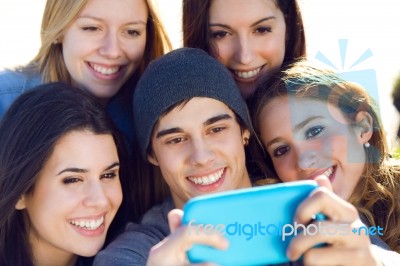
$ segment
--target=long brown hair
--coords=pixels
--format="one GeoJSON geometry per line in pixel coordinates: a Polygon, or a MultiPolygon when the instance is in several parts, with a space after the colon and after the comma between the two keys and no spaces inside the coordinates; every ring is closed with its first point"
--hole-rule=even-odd
{"type": "MultiPolygon", "coordinates": [[[[356,187],[348,201],[354,205],[367,219],[370,224],[384,228],[384,234],[381,238],[394,250],[400,253],[400,229],[399,225],[400,219],[400,168],[398,162],[394,164],[390,157],[383,127],[377,113],[373,102],[365,89],[357,84],[343,80],[331,71],[318,68],[305,61],[299,61],[267,76],[263,82],[259,85],[250,105],[253,124],[256,134],[260,136],[261,111],[273,98],[288,95],[296,97],[305,97],[325,101],[339,108],[350,121],[355,123],[355,117],[358,112],[363,111],[369,113],[373,120],[373,133],[369,142],[371,148],[365,148],[366,160],[364,171],[356,187]]],[[[272,167],[270,157],[266,155],[265,163],[272,167]]]]}
{"type": "MultiPolygon", "coordinates": [[[[212,0],[183,0],[183,15],[182,19],[183,39],[183,46],[202,49],[209,53],[211,52],[210,47],[209,16],[209,10],[212,0]]],[[[306,56],[306,42],[303,22],[298,2],[297,0],[274,0],[279,9],[281,10],[284,15],[287,29],[288,43],[286,44],[286,48],[284,62],[292,62],[297,58],[306,56]]]]}

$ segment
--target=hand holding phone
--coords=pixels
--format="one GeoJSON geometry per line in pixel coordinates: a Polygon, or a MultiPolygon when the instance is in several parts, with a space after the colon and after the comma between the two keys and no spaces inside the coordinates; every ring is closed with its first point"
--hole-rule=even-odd
{"type": "MultiPolygon", "coordinates": [[[[318,186],[315,181],[307,180],[249,188],[201,196],[189,200],[184,207],[183,224],[213,233],[218,232],[228,239],[230,247],[226,250],[219,250],[203,245],[194,245],[187,253],[190,263],[213,262],[222,265],[260,265],[282,263],[289,261],[286,255],[286,249],[291,239],[301,227],[293,223],[293,218],[298,205],[318,186]]],[[[193,234],[197,230],[191,230],[193,234]]]]}

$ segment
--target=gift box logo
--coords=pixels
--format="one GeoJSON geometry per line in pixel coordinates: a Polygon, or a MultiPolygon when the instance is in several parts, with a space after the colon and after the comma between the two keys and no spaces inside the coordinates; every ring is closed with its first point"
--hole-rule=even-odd
{"type": "MultiPolygon", "coordinates": [[[[377,81],[376,73],[377,72],[373,69],[352,70],[353,67],[357,66],[373,56],[371,49],[366,49],[348,68],[345,68],[346,64],[346,60],[348,48],[348,39],[339,39],[338,42],[340,54],[341,64],[339,68],[329,60],[322,52],[318,51],[315,57],[317,60],[333,68],[336,73],[344,80],[352,82],[357,83],[366,89],[368,93],[371,98],[378,116],[380,117],[379,97],[377,81]]],[[[377,149],[372,146],[368,148],[375,151],[373,152],[379,153],[377,149]]],[[[353,161],[351,154],[350,148],[349,151],[348,159],[353,161]]]]}
{"type": "Polygon", "coordinates": [[[338,67],[329,60],[322,52],[318,51],[315,58],[319,61],[330,67],[334,68],[341,78],[348,81],[357,83],[366,89],[369,95],[373,100],[377,111],[379,116],[379,97],[377,81],[376,72],[375,70],[371,69],[356,70],[352,71],[352,69],[365,61],[373,56],[372,51],[368,48],[365,52],[360,55],[356,61],[351,64],[349,68],[345,68],[346,64],[346,60],[348,47],[348,39],[338,39],[341,61],[341,65],[342,66],[338,67]]]}

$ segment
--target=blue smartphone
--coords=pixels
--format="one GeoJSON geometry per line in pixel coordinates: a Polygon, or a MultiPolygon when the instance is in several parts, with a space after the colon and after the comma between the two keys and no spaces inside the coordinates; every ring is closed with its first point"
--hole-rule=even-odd
{"type": "Polygon", "coordinates": [[[307,180],[255,187],[201,196],[193,198],[186,203],[184,209],[183,224],[197,228],[202,227],[205,232],[213,233],[218,232],[228,239],[229,245],[228,250],[220,250],[204,245],[194,245],[187,253],[188,258],[191,263],[212,262],[221,265],[260,265],[282,263],[290,261],[286,255],[286,250],[290,241],[295,234],[293,220],[295,212],[299,204],[318,186],[315,181],[307,180]]]}

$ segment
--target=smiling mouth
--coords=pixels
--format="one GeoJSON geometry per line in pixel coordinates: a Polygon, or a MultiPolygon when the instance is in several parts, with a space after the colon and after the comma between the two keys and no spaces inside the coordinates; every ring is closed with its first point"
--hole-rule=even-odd
{"type": "Polygon", "coordinates": [[[260,71],[262,67],[259,67],[259,68],[248,71],[240,71],[234,70],[233,72],[238,78],[245,79],[250,79],[255,77],[260,71]]]}
{"type": "Polygon", "coordinates": [[[70,224],[79,228],[81,228],[89,230],[95,230],[99,228],[104,222],[104,216],[102,216],[98,219],[78,219],[70,220],[69,222],[70,224]]]}
{"type": "Polygon", "coordinates": [[[331,167],[325,171],[322,175],[323,175],[329,178],[329,180],[334,171],[334,167],[331,167]]]}
{"type": "Polygon", "coordinates": [[[333,180],[333,175],[336,169],[336,166],[332,166],[330,167],[326,170],[323,172],[318,174],[314,174],[307,179],[314,180],[317,176],[321,176],[322,175],[327,177],[330,181],[331,183],[333,180]]]}
{"type": "Polygon", "coordinates": [[[222,177],[225,168],[223,168],[209,175],[198,177],[187,177],[190,181],[198,185],[202,185],[204,186],[211,185],[219,181],[222,177]]]}
{"type": "Polygon", "coordinates": [[[103,75],[111,75],[117,73],[120,69],[122,67],[118,66],[110,67],[105,67],[105,66],[92,63],[89,63],[90,67],[95,71],[103,75]]]}

